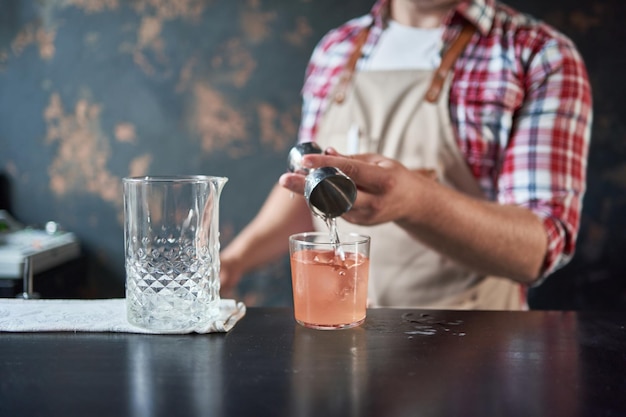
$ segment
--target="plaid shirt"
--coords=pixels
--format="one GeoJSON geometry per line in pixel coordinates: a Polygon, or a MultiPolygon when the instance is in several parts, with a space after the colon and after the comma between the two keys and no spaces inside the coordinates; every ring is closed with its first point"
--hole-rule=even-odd
{"type": "MultiPolygon", "coordinates": [[[[445,19],[444,48],[457,36],[464,21],[472,22],[477,31],[455,65],[449,100],[450,114],[457,143],[471,170],[488,198],[503,204],[526,206],[542,219],[548,235],[548,249],[543,268],[544,277],[568,262],[574,253],[586,180],[586,171],[592,115],[590,86],[584,64],[573,42],[549,26],[493,0],[464,0],[445,19]]],[[[352,51],[355,37],[359,31],[373,23],[362,57],[357,64],[357,71],[367,61],[385,26],[389,0],[378,0],[369,14],[352,20],[327,34],[315,48],[308,66],[303,91],[303,109],[299,141],[315,140],[316,129],[332,91],[352,51]]]]}

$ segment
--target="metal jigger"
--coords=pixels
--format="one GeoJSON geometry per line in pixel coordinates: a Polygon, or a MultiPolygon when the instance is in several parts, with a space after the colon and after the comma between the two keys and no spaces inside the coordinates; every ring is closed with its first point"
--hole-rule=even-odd
{"type": "Polygon", "coordinates": [[[308,205],[312,212],[320,217],[325,219],[338,217],[350,210],[356,198],[357,191],[356,186],[352,180],[340,170],[334,167],[322,167],[310,170],[307,169],[302,166],[302,158],[305,154],[314,153],[322,153],[321,149],[315,142],[305,142],[297,145],[290,150],[288,161],[288,168],[290,172],[301,173],[306,175],[304,195],[308,205]]]}
{"type": "Polygon", "coordinates": [[[24,258],[23,275],[23,292],[17,295],[16,298],[25,299],[38,299],[40,298],[39,294],[33,291],[33,272],[32,257],[28,256],[24,258]]]}

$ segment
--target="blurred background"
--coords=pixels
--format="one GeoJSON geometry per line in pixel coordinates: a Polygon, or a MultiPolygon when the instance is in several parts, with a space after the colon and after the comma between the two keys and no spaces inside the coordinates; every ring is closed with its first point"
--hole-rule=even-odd
{"type": "MultiPolygon", "coordinates": [[[[295,143],[300,116],[300,90],[307,61],[317,41],[331,28],[370,9],[372,0],[0,0],[0,207],[26,226],[42,228],[51,220],[77,236],[82,254],[70,273],[59,271],[57,296],[91,298],[123,297],[124,293],[123,226],[121,179],[128,175],[203,174],[229,177],[220,205],[221,242],[224,247],[255,214],[285,166],[287,151],[295,143]]],[[[621,74],[626,65],[626,52],[622,40],[626,38],[626,3],[622,0],[508,0],[508,4],[552,24],[575,41],[588,66],[594,97],[594,122],[585,201],[577,252],[572,262],[530,293],[531,307],[539,309],[626,310],[626,143],[625,84],[621,74]]],[[[251,306],[292,305],[287,258],[244,278],[237,296],[251,306]]]]}

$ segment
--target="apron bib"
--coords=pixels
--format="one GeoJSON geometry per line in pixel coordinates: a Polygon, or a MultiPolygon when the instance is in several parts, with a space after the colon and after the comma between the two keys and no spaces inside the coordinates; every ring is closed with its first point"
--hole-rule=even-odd
{"type": "MultiPolygon", "coordinates": [[[[443,57],[440,67],[434,71],[412,70],[359,72],[354,71],[363,44],[367,37],[368,29],[362,32],[344,73],[320,122],[316,136],[317,143],[323,148],[331,146],[343,154],[376,153],[397,160],[410,169],[434,171],[440,182],[477,198],[484,198],[481,190],[461,154],[455,141],[448,109],[448,94],[451,78],[449,74],[454,62],[473,34],[473,29],[468,24],[443,57]]],[[[370,273],[368,296],[372,307],[395,307],[473,309],[496,309],[517,310],[525,308],[521,284],[502,278],[484,276],[471,271],[420,243],[393,222],[374,226],[358,226],[337,218],[338,229],[343,232],[353,231],[371,236],[370,273]]],[[[327,230],[325,223],[318,218],[313,219],[318,230],[327,230]]]]}

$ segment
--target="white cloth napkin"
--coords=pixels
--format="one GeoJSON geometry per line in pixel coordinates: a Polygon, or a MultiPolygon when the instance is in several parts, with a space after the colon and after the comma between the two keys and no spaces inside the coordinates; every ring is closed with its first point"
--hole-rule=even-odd
{"type": "MultiPolygon", "coordinates": [[[[48,332],[57,331],[80,332],[116,332],[157,334],[162,333],[137,327],[129,323],[126,316],[126,310],[125,299],[114,299],[78,300],[56,299],[27,300],[17,299],[0,299],[0,332],[48,332]]],[[[246,314],[246,308],[244,303],[229,299],[221,299],[220,304],[220,313],[217,319],[201,328],[197,328],[192,331],[198,333],[227,332],[246,314]]],[[[192,333],[189,331],[181,333],[192,333]]],[[[177,332],[166,332],[170,334],[177,332]]]]}

